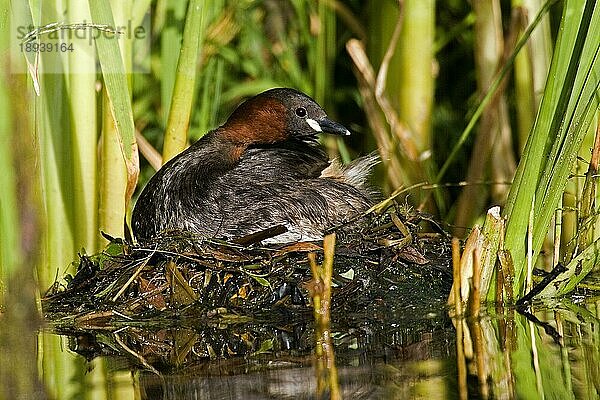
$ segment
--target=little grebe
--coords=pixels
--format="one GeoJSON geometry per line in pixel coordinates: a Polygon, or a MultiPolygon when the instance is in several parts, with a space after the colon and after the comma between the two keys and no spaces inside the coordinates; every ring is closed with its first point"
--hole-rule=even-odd
{"type": "Polygon", "coordinates": [[[292,89],[279,88],[266,91],[244,102],[234,111],[225,124],[210,132],[163,166],[151,179],[141,193],[133,211],[132,222],[135,237],[139,240],[149,239],[167,230],[185,230],[207,237],[240,237],[279,225],[285,226],[287,231],[268,240],[277,243],[321,239],[325,229],[344,223],[367,210],[373,204],[372,193],[364,182],[377,160],[374,156],[364,157],[344,167],[330,160],[317,142],[316,134],[320,132],[342,135],[351,134],[344,126],[328,119],[323,109],[307,95],[292,89]]]}

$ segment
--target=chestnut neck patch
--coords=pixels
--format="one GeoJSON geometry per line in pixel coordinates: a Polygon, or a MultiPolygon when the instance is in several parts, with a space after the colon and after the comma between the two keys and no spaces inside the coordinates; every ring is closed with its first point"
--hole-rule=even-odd
{"type": "Polygon", "coordinates": [[[225,124],[221,127],[222,135],[229,140],[246,145],[257,144],[267,144],[285,141],[289,137],[286,128],[287,110],[283,104],[279,101],[270,97],[258,97],[250,100],[239,106],[229,118],[225,124]]]}

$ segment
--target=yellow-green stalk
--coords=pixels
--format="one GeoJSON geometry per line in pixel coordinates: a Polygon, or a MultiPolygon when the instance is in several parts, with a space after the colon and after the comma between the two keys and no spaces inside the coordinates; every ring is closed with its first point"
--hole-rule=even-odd
{"type": "MultiPolygon", "coordinates": [[[[96,102],[95,48],[88,43],[89,38],[80,38],[73,34],[70,42],[76,50],[68,53],[69,73],[67,78],[69,95],[66,97],[70,104],[72,148],[73,154],[73,180],[72,185],[73,191],[74,225],[75,247],[84,248],[89,252],[95,252],[98,233],[97,216],[97,148],[98,138],[96,102]]],[[[76,0],[69,0],[67,6],[68,19],[70,23],[78,23],[91,20],[87,2],[76,0]]]]}
{"type": "Polygon", "coordinates": [[[400,118],[412,133],[419,152],[422,153],[430,149],[431,114],[434,92],[434,61],[435,15],[435,0],[405,0],[403,14],[402,29],[397,47],[399,62],[394,72],[398,73],[399,83],[398,90],[395,94],[398,100],[400,118]]]}
{"type": "Polygon", "coordinates": [[[100,188],[99,229],[104,232],[116,237],[123,237],[124,233],[124,218],[126,214],[125,202],[125,198],[127,179],[127,173],[118,139],[118,133],[115,127],[115,123],[110,110],[110,101],[105,90],[103,90],[102,101],[102,123],[100,169],[100,188]]]}
{"type": "MultiPolygon", "coordinates": [[[[0,202],[0,243],[0,305],[3,304],[4,284],[18,266],[22,257],[21,253],[19,213],[17,189],[17,176],[14,166],[13,150],[14,146],[14,135],[11,112],[19,112],[23,110],[13,109],[9,102],[9,88],[7,84],[8,72],[6,68],[0,75],[0,132],[4,132],[0,137],[0,186],[3,190],[0,202]]],[[[0,53],[7,49],[4,29],[0,41],[2,45],[0,53]]]]}
{"type": "Polygon", "coordinates": [[[181,45],[188,0],[159,0],[155,9],[154,27],[156,35],[160,37],[160,76],[161,108],[161,119],[164,127],[166,127],[175,84],[178,60],[180,55],[181,45]]]}
{"type": "MultiPolygon", "coordinates": [[[[34,106],[36,111],[35,134],[31,137],[38,137],[39,141],[42,190],[44,206],[44,224],[46,228],[44,242],[44,263],[38,266],[38,278],[42,291],[53,283],[58,271],[61,274],[66,272],[66,268],[74,258],[76,254],[74,239],[73,214],[73,194],[72,145],[71,141],[69,104],[66,100],[66,58],[59,53],[41,53],[39,75],[41,91],[40,96],[36,96],[34,106]]],[[[55,2],[45,2],[36,9],[31,9],[34,25],[44,25],[56,22],[63,11],[55,2]]],[[[45,37],[40,37],[41,42],[56,43],[45,37]]]]}
{"type": "Polygon", "coordinates": [[[163,145],[163,164],[183,150],[186,146],[196,80],[200,47],[203,40],[204,9],[208,6],[201,0],[190,0],[185,25],[182,45],[177,66],[177,70],[163,145]]]}
{"type": "MultiPolygon", "coordinates": [[[[135,140],[135,134],[126,66],[130,68],[130,45],[125,42],[126,38],[116,39],[116,35],[101,35],[95,40],[101,67],[104,86],[103,97],[103,109],[101,171],[99,218],[100,229],[112,235],[123,236],[123,227],[128,203],[137,178],[137,150],[135,140]]],[[[124,22],[131,18],[131,2],[119,2],[114,13],[108,0],[98,0],[89,2],[93,23],[111,26],[125,26],[124,22]],[[115,18],[119,18],[117,24],[115,24],[115,18]]]]}

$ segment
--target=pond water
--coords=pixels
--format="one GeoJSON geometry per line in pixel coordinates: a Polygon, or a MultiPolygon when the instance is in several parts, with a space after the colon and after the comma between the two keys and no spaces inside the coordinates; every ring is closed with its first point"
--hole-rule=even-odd
{"type": "MultiPolygon", "coordinates": [[[[328,367],[336,371],[341,395],[345,399],[438,399],[483,398],[506,399],[598,399],[600,392],[600,352],[599,299],[563,299],[552,304],[534,306],[527,314],[511,309],[488,308],[477,318],[451,319],[444,308],[422,310],[410,307],[401,311],[412,316],[395,322],[385,318],[338,330],[333,325],[332,334],[335,345],[335,364],[328,367]]],[[[2,341],[4,391],[9,393],[5,398],[97,399],[305,399],[328,398],[327,394],[317,396],[318,381],[313,350],[313,331],[310,324],[268,327],[236,323],[204,324],[198,321],[180,321],[150,326],[122,321],[108,327],[89,324],[76,331],[61,332],[60,326],[50,324],[38,332],[17,329],[18,325],[4,319],[15,338],[2,341]],[[260,349],[251,353],[243,351],[250,334],[261,343],[260,349]]]]}

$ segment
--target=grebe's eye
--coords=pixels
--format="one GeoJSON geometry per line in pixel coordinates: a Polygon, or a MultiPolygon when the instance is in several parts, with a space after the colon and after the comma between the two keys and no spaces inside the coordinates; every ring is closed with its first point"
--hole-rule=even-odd
{"type": "Polygon", "coordinates": [[[299,117],[303,118],[307,116],[307,111],[304,107],[300,107],[295,110],[295,114],[299,117]]]}

